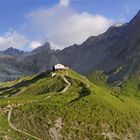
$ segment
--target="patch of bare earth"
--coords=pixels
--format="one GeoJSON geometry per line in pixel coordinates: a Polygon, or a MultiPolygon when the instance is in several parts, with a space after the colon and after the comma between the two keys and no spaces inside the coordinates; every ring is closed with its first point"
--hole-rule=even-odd
{"type": "Polygon", "coordinates": [[[6,135],[4,136],[3,136],[2,140],[13,140],[13,139],[6,135]]]}
{"type": "Polygon", "coordinates": [[[110,124],[109,126],[106,122],[105,124],[102,124],[102,128],[103,132],[100,134],[105,137],[103,138],[106,139],[113,140],[117,138],[118,139],[120,139],[120,137],[115,133],[110,130],[110,124]]]}
{"type": "Polygon", "coordinates": [[[135,137],[133,132],[129,130],[127,130],[125,135],[123,139],[124,140],[136,140],[136,137],[135,137]]]}
{"type": "Polygon", "coordinates": [[[50,128],[49,130],[49,134],[52,140],[60,140],[62,137],[61,132],[63,123],[62,122],[62,118],[61,117],[57,119],[55,123],[54,127],[50,128]]]}
{"type": "Polygon", "coordinates": [[[116,138],[120,139],[119,138],[114,132],[104,132],[103,134],[102,132],[102,137],[103,135],[105,139],[114,140],[116,138]]]}

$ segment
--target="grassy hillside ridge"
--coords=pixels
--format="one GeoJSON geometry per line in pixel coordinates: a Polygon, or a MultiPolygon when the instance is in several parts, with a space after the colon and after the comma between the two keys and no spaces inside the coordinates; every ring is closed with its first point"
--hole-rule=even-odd
{"type": "Polygon", "coordinates": [[[134,96],[126,96],[125,94],[114,96],[116,94],[115,91],[106,86],[90,82],[87,78],[71,70],[66,71],[59,71],[55,77],[51,77],[51,73],[44,73],[40,75],[30,76],[32,77],[26,77],[16,81],[0,84],[1,97],[0,102],[0,107],[1,111],[0,116],[0,139],[16,140],[27,139],[32,140],[33,138],[26,135],[18,132],[12,129],[9,125],[7,119],[7,115],[9,111],[7,105],[11,105],[13,109],[11,116],[11,122],[15,127],[39,138],[43,140],[47,140],[51,139],[58,140],[60,139],[81,140],[85,139],[90,140],[102,140],[106,139],[121,140],[137,140],[140,133],[140,100],[134,96]],[[61,92],[68,84],[61,78],[64,77],[72,84],[67,91],[63,93],[61,92]],[[8,90],[12,90],[4,95],[8,90]],[[11,95],[11,91],[16,92],[11,95]],[[24,85],[20,86],[22,82],[24,85]]]}
{"type": "Polygon", "coordinates": [[[90,81],[91,79],[91,81],[103,86],[104,85],[108,84],[107,83],[108,76],[104,74],[104,72],[99,70],[95,70],[89,74],[88,74],[87,78],[88,77],[90,81]]]}
{"type": "Polygon", "coordinates": [[[29,94],[35,95],[42,94],[50,92],[61,91],[66,85],[66,84],[60,76],[52,77],[51,78],[51,74],[48,72],[44,72],[44,73],[34,76],[30,77],[22,78],[22,80],[18,80],[11,82],[7,82],[3,85],[2,83],[1,85],[0,92],[0,96],[2,97],[16,95],[31,95],[29,94]]]}

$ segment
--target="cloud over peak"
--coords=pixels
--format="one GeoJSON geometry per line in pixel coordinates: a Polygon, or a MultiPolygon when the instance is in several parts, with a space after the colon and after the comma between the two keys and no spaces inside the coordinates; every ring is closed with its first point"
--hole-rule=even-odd
{"type": "Polygon", "coordinates": [[[12,47],[16,48],[23,49],[22,47],[24,47],[30,42],[26,36],[22,34],[18,33],[20,32],[15,31],[11,31],[13,30],[7,32],[2,36],[0,36],[0,50],[4,50],[10,47],[12,47]]]}
{"type": "Polygon", "coordinates": [[[52,42],[58,46],[61,46],[60,50],[61,49],[75,43],[81,43],[85,40],[90,36],[92,35],[95,36],[100,34],[106,31],[107,28],[113,23],[112,20],[109,19],[101,15],[93,15],[87,12],[84,12],[80,13],[69,7],[67,7],[69,3],[70,2],[66,0],[62,0],[59,4],[51,8],[47,9],[47,8],[37,10],[32,12],[28,15],[28,19],[30,24],[30,26],[34,28],[34,30],[37,30],[43,34],[41,35],[44,35],[48,41],[52,42]],[[63,5],[66,5],[64,6],[60,6],[60,4],[63,5]]]}
{"type": "Polygon", "coordinates": [[[6,48],[10,47],[14,47],[20,49],[27,50],[31,50],[39,46],[44,42],[49,41],[54,49],[62,49],[70,45],[75,44],[79,44],[86,40],[89,37],[98,35],[106,31],[108,27],[112,25],[113,24],[112,20],[108,19],[108,18],[98,14],[91,14],[85,11],[83,12],[78,12],[68,5],[70,5],[70,0],[60,0],[58,4],[53,6],[54,7],[46,8],[41,8],[37,10],[35,10],[27,14],[25,21],[21,26],[22,29],[16,30],[11,30],[0,36],[0,50],[6,49],[6,48]]]}

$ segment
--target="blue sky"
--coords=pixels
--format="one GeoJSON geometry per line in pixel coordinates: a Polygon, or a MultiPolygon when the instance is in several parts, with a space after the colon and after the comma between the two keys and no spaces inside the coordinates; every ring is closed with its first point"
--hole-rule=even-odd
{"type": "Polygon", "coordinates": [[[88,36],[93,35],[97,35],[103,32],[111,25],[117,22],[128,22],[137,12],[140,8],[140,0],[116,0],[118,1],[112,0],[0,0],[0,49],[4,49],[10,47],[10,45],[14,47],[26,50],[32,49],[44,42],[47,41],[51,42],[54,48],[63,48],[71,44],[76,43],[80,43],[85,40],[88,36]],[[20,40],[17,44],[13,42],[17,41],[15,40],[20,40]],[[73,33],[75,35],[73,38],[73,33]],[[64,20],[64,22],[61,21],[64,20]],[[92,28],[92,30],[89,29],[92,28]]]}

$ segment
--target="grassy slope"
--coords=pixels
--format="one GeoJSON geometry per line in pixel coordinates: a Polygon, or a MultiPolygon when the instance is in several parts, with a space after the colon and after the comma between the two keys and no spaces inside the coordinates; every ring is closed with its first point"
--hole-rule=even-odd
{"type": "MultiPolygon", "coordinates": [[[[36,79],[36,76],[32,77],[28,77],[24,79],[6,83],[1,85],[2,90],[1,95],[6,91],[7,91],[6,87],[10,87],[10,89],[16,96],[9,97],[4,99],[3,98],[0,100],[0,104],[1,108],[5,108],[6,105],[11,104],[15,105],[22,104],[22,105],[18,107],[14,107],[14,110],[12,114],[12,121],[15,126],[40,138],[44,140],[53,138],[54,134],[52,136],[50,133],[53,128],[55,133],[60,133],[56,135],[59,139],[62,137],[66,139],[77,140],[89,139],[94,140],[102,140],[106,138],[109,139],[110,138],[117,140],[127,140],[129,136],[131,140],[136,139],[140,132],[140,103],[139,99],[134,96],[127,96],[124,94],[117,96],[113,94],[111,89],[106,86],[93,84],[84,77],[72,71],[68,71],[68,75],[64,72],[58,72],[58,75],[64,75],[70,81],[72,85],[68,91],[64,93],[60,92],[66,85],[61,77],[50,78],[50,74],[47,74],[40,76],[36,79]],[[18,87],[19,88],[15,92],[14,85],[24,81],[28,81],[28,84],[23,85],[18,87]],[[61,131],[59,132],[55,132],[56,122],[60,119],[61,131]]],[[[0,138],[8,137],[14,140],[26,138],[26,136],[22,134],[18,133],[11,129],[8,125],[7,118],[7,113],[1,112],[0,119],[0,138]]],[[[123,87],[123,91],[127,92],[127,86],[123,87]]],[[[10,92],[7,92],[6,96],[9,96],[10,92]]],[[[4,93],[2,97],[6,97],[4,93]]],[[[30,137],[27,138],[31,139],[30,137]]]]}

